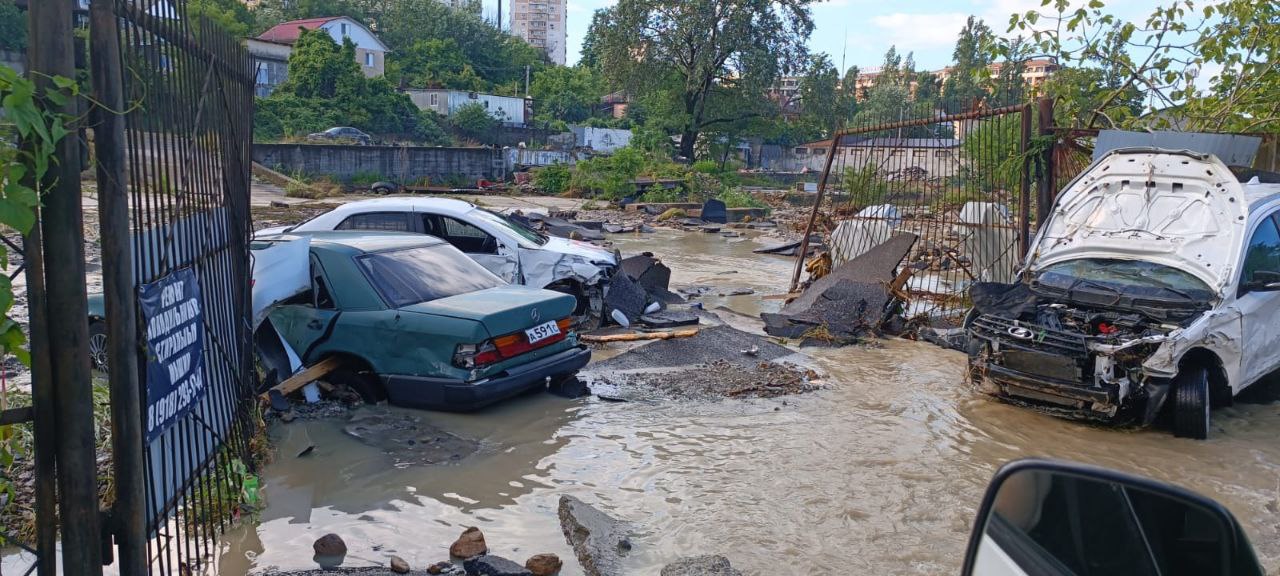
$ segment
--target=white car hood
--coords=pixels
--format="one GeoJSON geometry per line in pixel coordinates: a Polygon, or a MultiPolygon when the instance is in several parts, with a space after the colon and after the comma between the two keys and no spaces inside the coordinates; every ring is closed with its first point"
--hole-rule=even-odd
{"type": "Polygon", "coordinates": [[[1027,260],[1027,270],[1033,274],[1050,264],[1082,258],[1100,258],[1141,260],[1177,268],[1195,275],[1220,294],[1231,282],[1247,228],[1248,204],[1242,187],[1227,166],[1213,156],[1183,151],[1119,149],[1098,160],[1059,194],[1046,225],[1040,229],[1027,260]]]}
{"type": "Polygon", "coordinates": [[[548,242],[539,248],[542,250],[577,256],[584,258],[589,262],[604,263],[611,265],[617,265],[617,260],[613,252],[586,242],[556,237],[549,237],[548,242]]]}

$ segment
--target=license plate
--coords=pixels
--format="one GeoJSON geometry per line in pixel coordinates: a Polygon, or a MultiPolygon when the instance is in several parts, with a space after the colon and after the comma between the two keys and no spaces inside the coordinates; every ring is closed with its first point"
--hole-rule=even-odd
{"type": "Polygon", "coordinates": [[[560,334],[560,329],[555,321],[550,321],[536,326],[525,331],[529,344],[535,343],[560,334]]]}

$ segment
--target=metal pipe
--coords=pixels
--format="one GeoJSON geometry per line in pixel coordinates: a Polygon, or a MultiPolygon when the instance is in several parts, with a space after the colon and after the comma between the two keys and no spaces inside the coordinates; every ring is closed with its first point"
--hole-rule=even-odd
{"type": "Polygon", "coordinates": [[[1047,220],[1055,198],[1055,190],[1057,185],[1056,170],[1054,155],[1058,147],[1054,127],[1054,100],[1050,98],[1041,98],[1038,103],[1038,116],[1039,132],[1041,136],[1055,137],[1054,145],[1045,147],[1041,161],[1042,165],[1037,196],[1037,222],[1042,223],[1047,220]]]}
{"type": "Polygon", "coordinates": [[[130,249],[130,214],[124,154],[126,149],[123,86],[118,20],[109,2],[99,1],[90,5],[91,74],[97,107],[94,116],[94,125],[103,284],[106,316],[111,407],[113,464],[115,493],[112,516],[119,561],[118,569],[121,574],[144,574],[147,570],[145,510],[144,447],[142,431],[142,415],[137,346],[138,337],[134,279],[130,249]]]}
{"type": "MultiPolygon", "coordinates": [[[[96,451],[91,377],[87,348],[88,337],[83,225],[80,183],[80,146],[74,120],[67,123],[68,134],[54,148],[58,161],[52,164],[45,179],[43,216],[40,221],[45,260],[56,264],[45,270],[47,346],[43,352],[48,359],[56,403],[57,449],[57,477],[63,568],[65,575],[101,575],[102,544],[97,490],[96,451]]],[[[75,78],[71,0],[48,0],[29,3],[30,32],[29,55],[32,71],[39,86],[46,89],[53,87],[52,77],[75,78]]],[[[65,105],[51,110],[75,119],[78,103],[70,98],[65,105]]]]}
{"type": "Polygon", "coordinates": [[[798,286],[800,277],[808,250],[810,237],[816,222],[826,190],[831,169],[840,140],[840,131],[836,130],[828,150],[823,173],[818,188],[815,201],[797,255],[797,259],[788,292],[794,292],[798,286]]]}
{"type": "Polygon", "coordinates": [[[1020,225],[1020,256],[1026,256],[1030,245],[1031,191],[1031,182],[1033,161],[1030,155],[1030,146],[1032,126],[1032,104],[1026,104],[1023,108],[1021,113],[1020,152],[1023,157],[1022,169],[1019,190],[1020,196],[1019,201],[1020,209],[1019,213],[1020,225]]]}

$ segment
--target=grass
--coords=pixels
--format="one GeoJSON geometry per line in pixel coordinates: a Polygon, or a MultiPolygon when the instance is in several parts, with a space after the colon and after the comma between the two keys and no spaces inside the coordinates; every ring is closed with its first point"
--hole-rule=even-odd
{"type": "Polygon", "coordinates": [[[384,180],[382,174],[370,171],[359,171],[352,175],[350,182],[353,186],[360,187],[368,187],[377,182],[384,180]]]}
{"type": "Polygon", "coordinates": [[[288,184],[285,188],[285,196],[294,198],[320,199],[342,195],[343,190],[341,185],[331,180],[324,178],[310,183],[306,183],[296,179],[288,184]]]}

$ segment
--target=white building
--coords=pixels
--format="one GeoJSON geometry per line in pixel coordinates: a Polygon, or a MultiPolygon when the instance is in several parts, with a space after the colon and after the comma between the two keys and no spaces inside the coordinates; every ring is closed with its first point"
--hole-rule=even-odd
{"type": "Polygon", "coordinates": [[[368,29],[354,19],[344,16],[315,18],[285,22],[273,27],[255,38],[246,39],[246,47],[253,58],[257,70],[256,93],[260,96],[267,95],[286,78],[288,56],[303,30],[322,30],[329,34],[337,43],[342,44],[345,39],[350,39],[355,46],[355,58],[365,76],[370,77],[382,76],[385,70],[385,58],[389,48],[368,29]]]}
{"type": "Polygon", "coordinates": [[[567,0],[511,0],[510,21],[510,33],[523,39],[531,45],[544,50],[552,62],[563,66],[566,62],[567,30],[567,15],[568,11],[567,0]]]}
{"type": "Polygon", "coordinates": [[[490,116],[508,125],[524,125],[526,121],[526,98],[504,96],[448,89],[408,89],[404,91],[419,109],[433,111],[444,116],[452,116],[459,109],[469,104],[477,104],[483,106],[490,116]]]}

